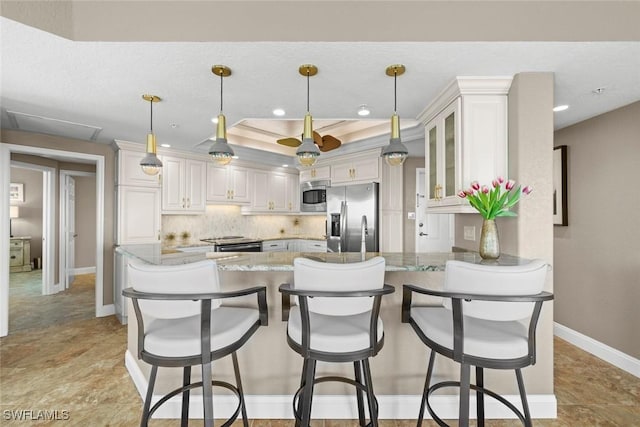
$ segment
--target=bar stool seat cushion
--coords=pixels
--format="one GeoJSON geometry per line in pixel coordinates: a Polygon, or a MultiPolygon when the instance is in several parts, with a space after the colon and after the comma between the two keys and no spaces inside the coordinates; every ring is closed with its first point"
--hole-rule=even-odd
{"type": "MultiPolygon", "coordinates": [[[[369,338],[371,311],[367,311],[359,314],[337,316],[327,315],[311,312],[309,313],[311,329],[310,334],[310,349],[331,353],[345,353],[369,348],[371,344],[369,338]]],[[[290,311],[288,323],[288,335],[296,344],[302,345],[302,324],[299,306],[293,306],[290,311]]],[[[381,318],[377,320],[377,333],[378,343],[383,337],[383,324],[381,318]]]]}
{"type": "MultiPolygon", "coordinates": [[[[201,355],[201,345],[200,326],[201,318],[200,314],[178,319],[153,319],[147,324],[145,336],[145,351],[157,356],[170,357],[187,357],[201,355]]],[[[218,350],[236,342],[259,320],[259,310],[250,308],[221,306],[211,311],[211,351],[218,350]]]]}
{"type": "MultiPolygon", "coordinates": [[[[512,359],[527,356],[528,352],[528,331],[526,326],[518,321],[494,321],[464,316],[464,339],[463,346],[465,354],[480,357],[495,359],[512,359]]],[[[452,311],[443,307],[411,307],[411,315],[417,325],[429,339],[448,349],[453,350],[454,340],[452,311]]]]}

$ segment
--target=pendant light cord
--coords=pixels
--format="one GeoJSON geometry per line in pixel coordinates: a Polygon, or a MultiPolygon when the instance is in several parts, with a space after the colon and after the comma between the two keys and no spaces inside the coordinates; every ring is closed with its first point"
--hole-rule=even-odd
{"type": "Polygon", "coordinates": [[[310,77],[309,73],[309,69],[307,69],[307,112],[308,114],[310,110],[309,105],[310,92],[309,88],[310,84],[309,81],[310,77]]]}
{"type": "Polygon", "coordinates": [[[221,71],[220,74],[220,114],[224,113],[223,112],[223,71],[221,71]]]}
{"type": "Polygon", "coordinates": [[[397,69],[394,68],[394,113],[397,113],[397,69]]]}
{"type": "Polygon", "coordinates": [[[150,101],[150,133],[153,133],[153,97],[150,101]]]}

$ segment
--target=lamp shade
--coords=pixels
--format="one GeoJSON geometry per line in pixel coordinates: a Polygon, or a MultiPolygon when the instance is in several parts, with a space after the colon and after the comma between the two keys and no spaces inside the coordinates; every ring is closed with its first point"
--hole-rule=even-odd
{"type": "Polygon", "coordinates": [[[12,219],[19,218],[19,207],[17,206],[10,206],[10,218],[12,219]]]}

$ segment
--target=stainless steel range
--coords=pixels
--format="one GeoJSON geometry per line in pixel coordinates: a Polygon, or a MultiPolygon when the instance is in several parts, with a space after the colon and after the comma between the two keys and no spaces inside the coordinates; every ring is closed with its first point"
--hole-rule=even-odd
{"type": "Polygon", "coordinates": [[[201,239],[201,241],[214,244],[216,252],[261,252],[262,246],[262,240],[258,239],[248,238],[241,236],[223,236],[219,237],[216,237],[201,239]]]}

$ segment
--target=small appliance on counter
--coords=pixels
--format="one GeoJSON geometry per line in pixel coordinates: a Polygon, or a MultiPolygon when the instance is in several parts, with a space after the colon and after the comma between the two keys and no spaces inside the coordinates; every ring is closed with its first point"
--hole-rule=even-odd
{"type": "Polygon", "coordinates": [[[241,236],[224,236],[220,237],[214,237],[202,239],[200,240],[203,242],[214,244],[215,252],[261,252],[262,248],[262,240],[258,239],[248,238],[241,236]]]}
{"type": "Polygon", "coordinates": [[[329,187],[326,191],[327,199],[327,219],[326,223],[327,245],[327,252],[379,252],[378,215],[379,208],[378,195],[378,183],[368,183],[355,185],[329,187]]]}

